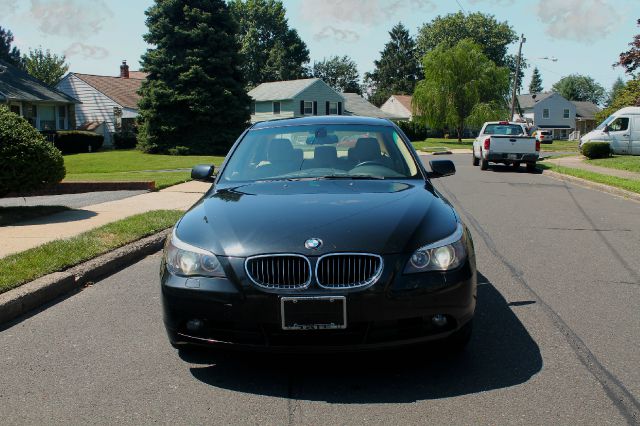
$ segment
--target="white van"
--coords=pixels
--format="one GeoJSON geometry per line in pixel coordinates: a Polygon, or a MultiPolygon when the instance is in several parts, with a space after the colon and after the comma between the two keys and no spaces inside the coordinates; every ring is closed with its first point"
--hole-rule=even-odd
{"type": "Polygon", "coordinates": [[[580,138],[580,147],[587,142],[609,142],[613,154],[640,155],[640,107],[626,107],[617,111],[601,123],[597,128],[580,138]]]}

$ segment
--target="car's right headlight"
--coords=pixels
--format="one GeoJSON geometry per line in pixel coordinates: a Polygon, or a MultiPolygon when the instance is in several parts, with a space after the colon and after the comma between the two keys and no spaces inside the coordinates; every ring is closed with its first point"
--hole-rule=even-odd
{"type": "Polygon", "coordinates": [[[431,271],[445,271],[455,269],[463,263],[467,255],[464,237],[464,228],[459,222],[453,234],[439,241],[423,246],[414,252],[407,263],[404,269],[404,274],[417,273],[431,271]]]}
{"type": "Polygon", "coordinates": [[[203,249],[193,246],[182,241],[176,237],[175,228],[167,239],[164,251],[164,258],[168,271],[176,275],[190,276],[226,277],[220,263],[215,255],[203,249]]]}

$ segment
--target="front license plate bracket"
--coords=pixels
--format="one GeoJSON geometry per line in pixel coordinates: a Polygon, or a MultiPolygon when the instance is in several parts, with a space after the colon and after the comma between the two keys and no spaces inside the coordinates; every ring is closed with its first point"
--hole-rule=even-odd
{"type": "Polygon", "coordinates": [[[283,330],[319,330],[346,329],[347,323],[346,296],[308,296],[306,297],[280,297],[281,319],[281,325],[283,330]]]}

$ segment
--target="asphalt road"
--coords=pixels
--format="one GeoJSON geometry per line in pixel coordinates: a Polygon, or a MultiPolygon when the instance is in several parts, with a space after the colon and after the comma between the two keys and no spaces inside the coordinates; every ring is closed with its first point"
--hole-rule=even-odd
{"type": "Polygon", "coordinates": [[[438,181],[437,186],[459,210],[474,236],[480,275],[479,299],[474,336],[466,352],[452,359],[441,355],[436,347],[387,353],[297,357],[203,353],[191,356],[173,350],[166,340],[162,326],[157,277],[159,255],[153,256],[0,331],[0,421],[4,424],[172,423],[177,424],[564,424],[639,424],[640,367],[640,204],[545,177],[502,167],[484,172],[472,167],[470,155],[455,155],[459,174],[438,181]]]}

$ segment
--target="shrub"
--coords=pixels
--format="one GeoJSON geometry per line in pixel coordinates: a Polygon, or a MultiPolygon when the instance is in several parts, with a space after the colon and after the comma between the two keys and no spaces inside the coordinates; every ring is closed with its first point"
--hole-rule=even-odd
{"type": "Polygon", "coordinates": [[[63,154],[78,153],[93,152],[97,151],[102,147],[104,140],[104,136],[88,131],[58,131],[54,142],[56,146],[63,154]]]}
{"type": "Polygon", "coordinates": [[[415,121],[399,121],[396,123],[411,141],[422,141],[428,137],[428,129],[425,125],[419,124],[415,121]]]}
{"type": "Polygon", "coordinates": [[[113,135],[113,144],[115,149],[131,149],[136,147],[137,143],[137,137],[135,133],[131,132],[120,132],[113,135]]]}
{"type": "Polygon", "coordinates": [[[0,110],[0,197],[10,192],[26,192],[36,190],[46,186],[60,182],[65,176],[64,160],[60,152],[23,118],[11,112],[5,107],[1,105],[0,110]]]}
{"type": "Polygon", "coordinates": [[[190,153],[190,148],[183,146],[176,146],[176,147],[168,149],[167,152],[170,155],[182,156],[191,154],[190,153]]]}
{"type": "Polygon", "coordinates": [[[584,156],[590,159],[605,158],[610,156],[611,152],[609,143],[603,142],[588,142],[583,145],[581,151],[584,156]]]}

